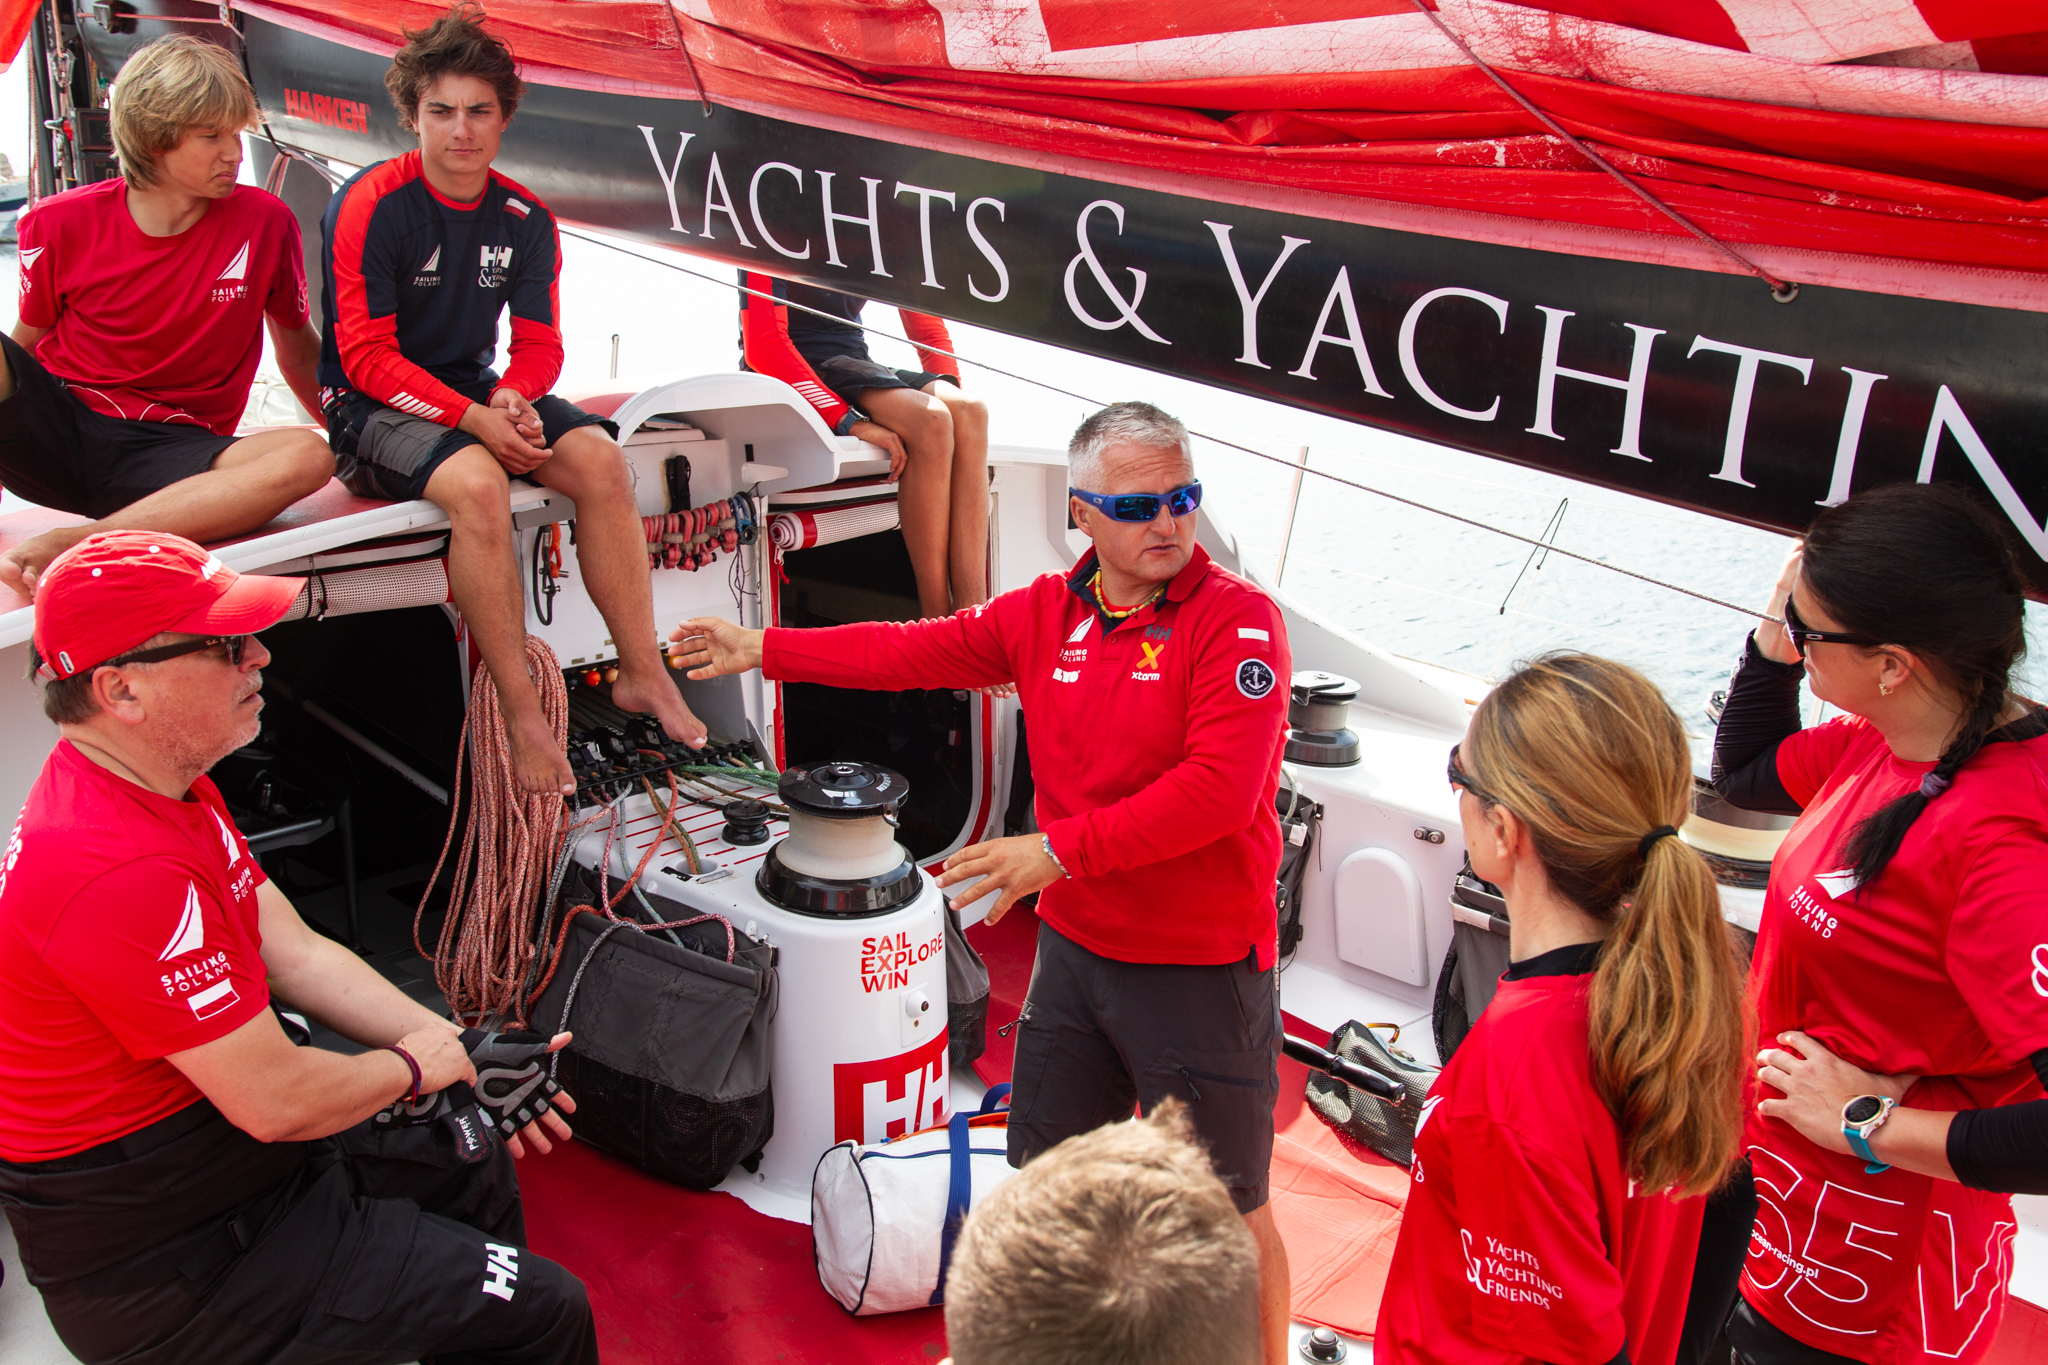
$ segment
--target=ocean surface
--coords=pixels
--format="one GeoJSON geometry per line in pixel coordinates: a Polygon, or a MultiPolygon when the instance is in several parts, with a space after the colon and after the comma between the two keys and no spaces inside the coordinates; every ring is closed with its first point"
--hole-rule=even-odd
{"type": "MultiPolygon", "coordinates": [[[[1533,557],[1528,545],[1321,478],[1318,470],[1533,538],[1554,522],[1557,546],[1727,601],[1761,608],[1791,542],[1788,538],[1378,430],[1212,389],[1195,383],[955,323],[955,347],[971,362],[963,379],[990,403],[993,443],[1062,448],[1078,422],[1099,403],[1142,398],[1175,413],[1196,431],[1291,462],[1309,450],[1281,584],[1313,609],[1391,652],[1490,680],[1545,650],[1581,649],[1626,661],[1657,681],[1693,732],[1707,728],[1702,705],[1728,677],[1752,618],[1559,555],[1533,557]]],[[[615,340],[619,383],[634,387],[737,366],[737,321],[732,269],[712,262],[566,237],[562,289],[567,362],[560,389],[610,384],[615,340]]],[[[1295,478],[1291,469],[1200,438],[1195,450],[1208,511],[1235,536],[1246,559],[1270,577],[1276,571],[1295,478]]],[[[20,63],[0,80],[0,150],[25,165],[20,63]]],[[[0,325],[13,326],[18,274],[11,247],[0,249],[0,325]]],[[[912,351],[901,342],[870,338],[877,360],[912,367],[912,351]]],[[[893,308],[869,305],[867,324],[900,332],[893,308]]],[[[2032,631],[2048,629],[2041,607],[2028,608],[2032,631]]],[[[2026,681],[2039,696],[2041,671],[2029,667],[2026,681]]],[[[0,510],[21,505],[7,494],[0,510]]]]}

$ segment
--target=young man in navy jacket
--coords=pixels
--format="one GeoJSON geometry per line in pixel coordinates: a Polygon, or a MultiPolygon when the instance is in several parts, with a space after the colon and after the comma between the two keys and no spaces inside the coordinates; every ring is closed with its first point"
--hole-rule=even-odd
{"type": "Polygon", "coordinates": [[[627,711],[653,713],[671,737],[701,746],[707,731],[685,706],[657,651],[643,525],[612,424],[554,395],[564,356],[559,320],[560,243],[552,214],[535,195],[491,167],[523,89],[508,48],[460,9],[440,18],[398,50],[386,80],[404,128],[419,133],[420,149],[367,167],[339,189],[323,217],[325,333],[318,372],[322,405],[343,482],[363,497],[433,500],[450,516],[450,592],[496,685],[519,783],[527,792],[574,792],[571,769],[526,672],[523,592],[513,550],[507,480],[524,475],[575,502],[579,569],[620,653],[613,699],[627,711]],[[493,369],[499,317],[510,310],[510,359],[502,376],[493,369]]]}
{"type": "Polygon", "coordinates": [[[1269,1365],[1285,1358],[1288,1311],[1287,1258],[1267,1205],[1280,1042],[1274,891],[1281,841],[1274,811],[1291,663],[1281,612],[1262,590],[1215,565],[1194,541],[1200,496],[1184,426],[1148,403],[1118,403],[1088,418],[1070,443],[1071,512],[1095,546],[1068,575],[1050,574],[966,612],[916,622],[752,631],[712,618],[686,621],[672,634],[697,680],[760,666],[769,678],[871,688],[981,688],[1014,681],[1025,712],[1040,833],[983,841],[948,858],[941,887],[981,878],[968,899],[996,894],[991,923],[1022,895],[1040,892],[1038,954],[1018,1033],[1008,1155],[1015,1166],[1069,1137],[1178,1096],[1260,1246],[1263,1328],[1269,1365]]]}

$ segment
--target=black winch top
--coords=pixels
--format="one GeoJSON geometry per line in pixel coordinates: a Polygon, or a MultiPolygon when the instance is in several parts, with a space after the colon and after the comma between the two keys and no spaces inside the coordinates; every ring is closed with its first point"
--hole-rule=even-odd
{"type": "Polygon", "coordinates": [[[854,761],[836,761],[807,767],[793,767],[784,771],[778,783],[778,794],[784,803],[803,812],[825,818],[854,819],[893,815],[909,793],[907,781],[900,774],[878,765],[854,761]]]}

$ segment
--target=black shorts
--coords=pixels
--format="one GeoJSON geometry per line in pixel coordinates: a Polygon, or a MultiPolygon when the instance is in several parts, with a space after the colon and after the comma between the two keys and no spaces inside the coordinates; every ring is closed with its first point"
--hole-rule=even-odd
{"type": "Polygon", "coordinates": [[[1097,955],[1041,923],[1032,976],[1018,1026],[1008,1138],[1008,1161],[1016,1167],[1066,1138],[1117,1121],[1172,1095],[1185,1103],[1214,1167],[1241,1212],[1249,1213],[1267,1203],[1282,1032],[1276,971],[1255,971],[1255,958],[1220,966],[1124,963],[1097,955]]]}
{"type": "Polygon", "coordinates": [[[127,420],[108,417],[84,405],[65,385],[9,337],[0,333],[0,342],[17,389],[0,407],[0,485],[41,506],[99,519],[167,486],[208,470],[217,456],[238,440],[196,425],[127,420]]]}
{"type": "Polygon", "coordinates": [[[949,374],[894,369],[864,357],[832,356],[814,362],[814,368],[821,382],[846,404],[861,409],[860,396],[864,390],[906,388],[921,391],[932,382],[942,380],[958,386],[958,378],[949,374]]]}
{"type": "MultiPolygon", "coordinates": [[[[403,501],[423,498],[428,481],[438,466],[463,448],[481,443],[469,433],[389,408],[366,395],[351,391],[330,400],[325,413],[340,481],[358,496],[403,501]]],[[[616,440],[617,425],[550,394],[532,401],[543,426],[543,438],[550,447],[570,431],[587,426],[601,426],[616,440]]]]}

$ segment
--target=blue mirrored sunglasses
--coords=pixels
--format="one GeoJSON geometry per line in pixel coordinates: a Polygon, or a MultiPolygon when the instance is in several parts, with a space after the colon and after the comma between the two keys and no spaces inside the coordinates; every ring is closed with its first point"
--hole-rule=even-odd
{"type": "Polygon", "coordinates": [[[1201,505],[1203,488],[1198,480],[1160,495],[1144,494],[1101,494],[1070,487],[1070,494],[1083,500],[1115,520],[1126,522],[1148,522],[1157,517],[1162,501],[1174,517],[1189,515],[1201,505]]]}

